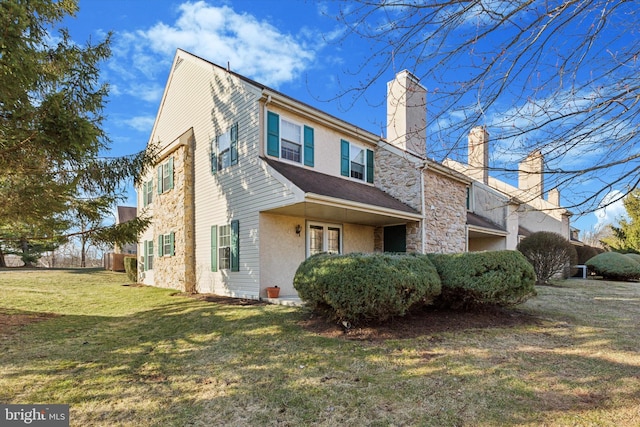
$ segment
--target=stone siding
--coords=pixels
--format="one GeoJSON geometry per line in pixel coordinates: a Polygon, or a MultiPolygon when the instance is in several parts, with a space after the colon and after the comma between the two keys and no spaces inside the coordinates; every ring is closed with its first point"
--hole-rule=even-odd
{"type": "MultiPolygon", "coordinates": [[[[188,292],[195,290],[194,249],[194,223],[192,138],[191,137],[159,163],[164,163],[169,157],[173,157],[173,188],[161,194],[154,194],[154,247],[157,247],[158,236],[174,233],[174,256],[166,255],[158,256],[159,248],[155,249],[156,253],[154,259],[154,286],[172,288],[188,292]]],[[[157,177],[154,173],[154,178],[157,183],[157,177]]]]}
{"type": "Polygon", "coordinates": [[[426,253],[451,253],[464,252],[466,248],[466,184],[427,169],[425,173],[426,241],[426,253]]]}

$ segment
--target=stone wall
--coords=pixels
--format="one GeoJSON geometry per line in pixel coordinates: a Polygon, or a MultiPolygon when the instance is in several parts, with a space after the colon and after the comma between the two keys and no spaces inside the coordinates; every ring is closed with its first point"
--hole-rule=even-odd
{"type": "Polygon", "coordinates": [[[466,248],[466,184],[427,169],[425,173],[426,241],[426,253],[449,253],[464,252],[466,248]]]}
{"type": "MultiPolygon", "coordinates": [[[[180,144],[163,159],[159,164],[163,163],[173,157],[173,188],[161,194],[154,194],[153,228],[154,242],[154,286],[172,288],[187,292],[195,291],[194,244],[193,162],[192,150],[193,138],[191,133],[180,138],[180,144]],[[174,256],[167,255],[159,256],[158,239],[160,235],[167,235],[174,232],[174,256]]],[[[154,179],[157,184],[157,176],[154,172],[154,179]]]]}

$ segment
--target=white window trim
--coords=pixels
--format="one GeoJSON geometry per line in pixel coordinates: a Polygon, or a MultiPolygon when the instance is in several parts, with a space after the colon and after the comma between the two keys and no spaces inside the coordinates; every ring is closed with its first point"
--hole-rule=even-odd
{"type": "Polygon", "coordinates": [[[218,238],[217,246],[218,270],[231,270],[231,236],[232,232],[230,224],[226,224],[218,226],[218,233],[217,240],[218,238]],[[222,249],[223,250],[226,249],[229,254],[227,258],[228,266],[223,265],[223,260],[220,254],[222,249]],[[229,243],[223,246],[221,242],[224,237],[228,237],[229,243]],[[228,231],[228,234],[223,234],[222,232],[225,227],[228,231]]]}
{"type": "Polygon", "coordinates": [[[284,162],[287,162],[296,165],[304,165],[304,152],[305,148],[304,143],[304,129],[305,125],[299,122],[288,117],[283,117],[283,115],[278,113],[279,117],[279,159],[284,162]],[[283,157],[282,154],[283,145],[283,141],[288,141],[283,138],[283,121],[285,121],[295,125],[300,128],[300,161],[298,162],[283,157]]]}
{"type": "Polygon", "coordinates": [[[340,236],[339,249],[339,253],[342,254],[343,252],[343,244],[344,238],[343,227],[341,224],[329,223],[313,221],[306,221],[305,245],[306,257],[310,257],[310,250],[311,226],[319,226],[324,228],[325,232],[323,232],[323,252],[326,252],[328,245],[328,243],[329,233],[325,231],[329,228],[335,228],[339,230],[340,236]]]}

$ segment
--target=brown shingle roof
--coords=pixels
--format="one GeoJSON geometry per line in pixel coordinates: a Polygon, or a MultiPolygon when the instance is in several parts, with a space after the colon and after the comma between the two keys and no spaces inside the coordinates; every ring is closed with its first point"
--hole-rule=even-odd
{"type": "Polygon", "coordinates": [[[267,158],[263,158],[264,161],[305,193],[310,193],[381,207],[414,214],[418,214],[419,212],[376,187],[329,175],[274,160],[267,158]]]}
{"type": "Polygon", "coordinates": [[[118,222],[120,224],[127,222],[137,217],[137,208],[135,207],[121,206],[117,206],[118,222]]]}
{"type": "Polygon", "coordinates": [[[486,218],[471,212],[467,212],[467,224],[470,225],[496,230],[502,231],[506,231],[506,229],[495,223],[486,218]]]}

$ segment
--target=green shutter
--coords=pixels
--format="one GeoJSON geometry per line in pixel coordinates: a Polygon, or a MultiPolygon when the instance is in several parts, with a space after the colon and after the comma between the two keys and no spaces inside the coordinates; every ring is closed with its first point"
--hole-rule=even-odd
{"type": "Polygon", "coordinates": [[[145,207],[147,206],[147,191],[148,187],[147,182],[143,182],[142,191],[142,197],[143,201],[142,206],[145,207]]]}
{"type": "Polygon", "coordinates": [[[217,271],[217,255],[218,257],[217,250],[217,225],[216,227],[215,225],[211,227],[211,271],[217,271]]]}
{"type": "Polygon", "coordinates": [[[169,177],[169,181],[168,188],[164,190],[174,189],[173,188],[173,157],[170,157],[168,161],[169,177]]]}
{"type": "Polygon", "coordinates": [[[267,154],[273,156],[279,157],[279,119],[279,115],[271,112],[267,112],[267,154]]]}
{"type": "Polygon", "coordinates": [[[158,240],[158,256],[161,257],[165,254],[163,254],[164,246],[164,237],[163,235],[159,235],[158,240]]]}
{"type": "Polygon", "coordinates": [[[169,255],[172,256],[174,256],[175,252],[175,233],[173,232],[171,232],[169,236],[170,236],[170,251],[169,255]]]}
{"type": "Polygon", "coordinates": [[[163,169],[161,164],[157,169],[157,183],[158,181],[157,192],[158,194],[162,194],[163,191],[162,186],[162,178],[163,174],[162,173],[163,169]]]}
{"type": "Polygon", "coordinates": [[[308,126],[304,126],[304,165],[314,167],[314,129],[308,126]]]}
{"type": "Polygon", "coordinates": [[[239,271],[239,220],[232,220],[230,226],[231,224],[230,249],[230,257],[231,271],[235,272],[239,271]]]}
{"type": "Polygon", "coordinates": [[[350,176],[350,169],[349,148],[349,142],[341,139],[341,175],[346,176],[350,176]]]}
{"type": "Polygon", "coordinates": [[[230,154],[230,165],[234,165],[238,163],[238,123],[236,123],[232,126],[231,131],[230,154]]]}
{"type": "Polygon", "coordinates": [[[144,258],[143,271],[147,271],[149,270],[148,265],[148,241],[145,240],[143,243],[144,247],[144,258]]]}
{"type": "Polygon", "coordinates": [[[210,160],[211,164],[211,172],[214,176],[217,172],[217,155],[218,137],[216,137],[211,139],[211,152],[210,156],[211,156],[210,160]]]}
{"type": "Polygon", "coordinates": [[[367,149],[366,152],[366,180],[369,184],[374,182],[374,154],[372,150],[367,149]]]}

